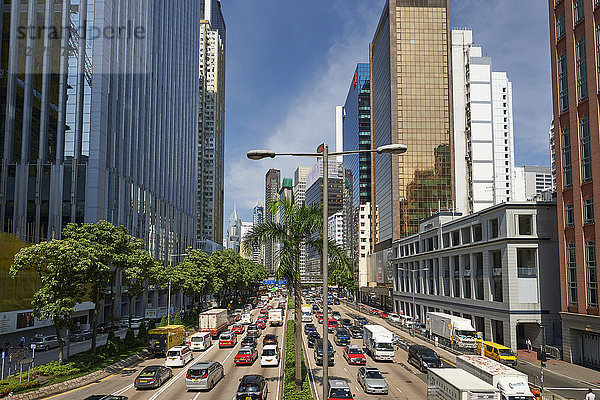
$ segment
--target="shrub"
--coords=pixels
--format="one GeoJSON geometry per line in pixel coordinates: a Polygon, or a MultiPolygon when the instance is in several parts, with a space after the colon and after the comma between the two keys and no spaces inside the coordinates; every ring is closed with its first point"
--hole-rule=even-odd
{"type": "Polygon", "coordinates": [[[310,388],[310,383],[308,379],[307,371],[304,356],[303,354],[301,367],[302,375],[302,388],[300,391],[296,391],[295,377],[295,350],[294,346],[295,342],[294,337],[295,325],[293,320],[288,320],[287,325],[285,344],[285,348],[286,354],[285,358],[284,383],[283,396],[284,400],[312,400],[313,398],[310,388]]]}
{"type": "Polygon", "coordinates": [[[163,326],[167,326],[167,317],[165,316],[163,316],[160,322],[160,326],[162,327],[163,326]]]}
{"type": "Polygon", "coordinates": [[[136,340],[135,335],[133,329],[129,328],[128,327],[124,340],[124,344],[128,346],[128,347],[133,346],[135,345],[136,340]]]}
{"type": "Polygon", "coordinates": [[[293,293],[289,293],[288,298],[288,309],[294,309],[294,298],[293,293]]]}
{"type": "Polygon", "coordinates": [[[156,327],[156,323],[154,319],[152,319],[149,321],[148,330],[155,329],[156,327]]]}
{"type": "Polygon", "coordinates": [[[174,325],[183,325],[182,319],[181,317],[181,313],[179,312],[177,313],[176,313],[172,323],[174,325]]]}
{"type": "Polygon", "coordinates": [[[137,339],[140,344],[144,345],[147,343],[148,339],[148,334],[145,323],[143,320],[138,331],[137,339]]]}
{"type": "Polygon", "coordinates": [[[11,392],[16,393],[29,389],[34,388],[40,386],[40,383],[36,380],[31,380],[33,381],[20,383],[17,382],[6,385],[0,387],[0,398],[6,396],[11,392]]]}

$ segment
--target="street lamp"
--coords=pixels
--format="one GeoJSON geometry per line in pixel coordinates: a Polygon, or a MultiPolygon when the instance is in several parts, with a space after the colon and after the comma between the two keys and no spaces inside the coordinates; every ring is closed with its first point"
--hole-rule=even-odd
{"type": "Polygon", "coordinates": [[[407,271],[411,272],[412,276],[412,311],[413,322],[412,327],[412,336],[415,336],[416,315],[415,292],[416,285],[415,274],[418,271],[429,271],[429,268],[397,268],[400,270],[407,271]]]}
{"type": "Polygon", "coordinates": [[[323,399],[328,398],[327,384],[328,378],[328,344],[328,269],[328,162],[330,156],[342,156],[352,154],[367,153],[390,154],[401,154],[407,152],[407,146],[403,144],[392,144],[380,146],[375,149],[335,152],[329,153],[328,145],[324,143],[319,146],[318,153],[279,153],[269,150],[252,150],[247,153],[247,157],[252,160],[260,160],[266,158],[274,158],[277,156],[289,156],[319,158],[323,158],[323,250],[322,255],[323,271],[322,275],[323,283],[323,382],[323,399]]]}
{"type": "MultiPolygon", "coordinates": [[[[167,309],[167,325],[170,325],[170,321],[171,301],[171,278],[169,278],[168,289],[168,304],[167,309]]],[[[180,254],[172,254],[169,256],[171,260],[171,265],[172,263],[172,257],[185,256],[187,255],[187,253],[184,253],[180,254]]]]}

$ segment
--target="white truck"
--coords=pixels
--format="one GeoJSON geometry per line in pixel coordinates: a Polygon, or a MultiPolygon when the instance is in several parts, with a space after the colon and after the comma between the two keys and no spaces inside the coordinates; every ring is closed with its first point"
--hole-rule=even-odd
{"type": "Polygon", "coordinates": [[[388,329],[378,325],[364,325],[363,330],[363,344],[368,354],[375,360],[389,360],[393,361],[395,355],[393,342],[394,336],[388,329]]]}
{"type": "Polygon", "coordinates": [[[270,309],[268,312],[268,321],[271,327],[272,326],[282,326],[283,324],[283,310],[279,309],[270,309]]]}
{"type": "Polygon", "coordinates": [[[228,316],[227,309],[212,309],[199,314],[199,332],[209,332],[213,338],[217,338],[227,327],[228,323],[228,316]]]}
{"type": "Polygon", "coordinates": [[[428,391],[427,400],[477,400],[481,399],[490,400],[500,400],[500,390],[463,370],[454,368],[436,368],[428,370],[428,391]]]}
{"type": "Polygon", "coordinates": [[[303,304],[301,307],[301,322],[311,322],[312,320],[312,306],[308,304],[303,304]]]}
{"type": "Polygon", "coordinates": [[[427,314],[428,319],[427,326],[428,329],[434,337],[438,337],[440,341],[448,345],[454,345],[466,349],[476,349],[476,332],[471,323],[471,320],[464,318],[448,314],[435,312],[431,312],[427,314]]]}
{"type": "Polygon", "coordinates": [[[491,385],[500,389],[502,393],[502,400],[534,400],[535,398],[529,387],[527,375],[487,357],[478,355],[464,355],[456,357],[456,363],[457,367],[481,379],[491,385]]]}

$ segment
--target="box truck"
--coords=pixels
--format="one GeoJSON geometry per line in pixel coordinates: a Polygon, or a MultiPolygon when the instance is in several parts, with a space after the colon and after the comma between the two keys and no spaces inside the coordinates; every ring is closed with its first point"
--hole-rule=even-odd
{"type": "Polygon", "coordinates": [[[364,325],[363,330],[363,344],[368,354],[375,360],[386,360],[393,361],[394,357],[394,347],[393,343],[394,335],[387,329],[378,325],[364,325]]]}
{"type": "Polygon", "coordinates": [[[283,310],[279,309],[270,309],[268,313],[268,321],[271,327],[272,326],[282,326],[283,324],[283,310]]]}
{"type": "Polygon", "coordinates": [[[311,322],[312,320],[312,306],[308,304],[303,304],[301,307],[301,321],[304,322],[311,322]]]}
{"type": "Polygon", "coordinates": [[[228,315],[226,309],[214,309],[203,312],[199,316],[199,332],[210,332],[211,336],[216,339],[227,327],[228,323],[228,315]]]}
{"type": "Polygon", "coordinates": [[[481,379],[491,385],[500,389],[502,393],[502,400],[534,400],[535,398],[530,389],[527,375],[487,357],[478,355],[464,355],[456,357],[456,363],[457,367],[481,379]]]}
{"type": "Polygon", "coordinates": [[[461,369],[453,368],[434,369],[428,369],[428,391],[427,400],[501,400],[500,390],[478,378],[461,369]]]}
{"type": "Polygon", "coordinates": [[[466,349],[476,349],[476,332],[471,323],[471,320],[464,318],[448,314],[435,312],[431,312],[427,314],[428,320],[427,327],[429,331],[433,336],[438,337],[441,342],[447,345],[454,345],[466,349]]]}

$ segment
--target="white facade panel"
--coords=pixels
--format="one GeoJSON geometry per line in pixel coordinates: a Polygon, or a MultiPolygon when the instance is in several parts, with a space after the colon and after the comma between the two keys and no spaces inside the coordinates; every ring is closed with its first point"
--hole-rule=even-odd
{"type": "Polygon", "coordinates": [[[470,64],[470,73],[471,81],[476,82],[490,82],[491,76],[491,66],[486,65],[470,64]]]}
{"type": "Polygon", "coordinates": [[[485,83],[481,84],[471,84],[471,101],[478,101],[491,102],[491,94],[490,85],[485,83]]]}
{"type": "Polygon", "coordinates": [[[472,115],[471,119],[474,121],[492,121],[492,112],[489,103],[471,103],[471,115],[472,115]]]}
{"type": "Polygon", "coordinates": [[[472,140],[485,140],[492,141],[492,123],[479,123],[473,122],[471,128],[471,134],[472,140]]]}
{"type": "Polygon", "coordinates": [[[493,174],[493,164],[490,159],[490,163],[480,162],[475,164],[473,171],[473,180],[476,181],[486,180],[491,182],[493,174]]]}

